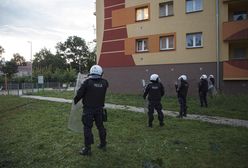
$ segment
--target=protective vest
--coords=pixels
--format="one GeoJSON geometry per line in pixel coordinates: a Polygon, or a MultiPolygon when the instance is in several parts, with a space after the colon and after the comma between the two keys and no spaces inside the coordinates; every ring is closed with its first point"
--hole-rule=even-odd
{"type": "Polygon", "coordinates": [[[179,97],[186,97],[188,92],[189,85],[187,81],[181,80],[181,82],[177,89],[178,98],[179,97]]]}
{"type": "Polygon", "coordinates": [[[199,87],[198,85],[199,92],[208,92],[208,81],[205,79],[201,79],[200,83],[199,81],[199,87]]]}
{"type": "Polygon", "coordinates": [[[163,83],[157,82],[151,82],[153,83],[149,83],[146,88],[143,96],[145,98],[148,94],[148,99],[149,101],[153,101],[156,102],[161,101],[161,98],[164,94],[164,88],[162,84],[163,83]]]}
{"type": "Polygon", "coordinates": [[[85,80],[78,91],[76,97],[75,95],[74,101],[75,105],[81,98],[82,100],[83,106],[87,108],[93,108],[104,107],[105,97],[108,86],[108,84],[107,80],[100,78],[95,78],[97,79],[92,78],[88,78],[90,79],[85,80]]]}

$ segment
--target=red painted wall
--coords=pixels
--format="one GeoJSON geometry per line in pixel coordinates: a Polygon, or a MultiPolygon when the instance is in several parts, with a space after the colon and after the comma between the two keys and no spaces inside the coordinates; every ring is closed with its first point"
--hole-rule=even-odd
{"type": "Polygon", "coordinates": [[[123,50],[125,49],[124,45],[124,39],[127,38],[127,31],[126,27],[118,28],[118,27],[111,30],[112,26],[112,11],[118,9],[124,8],[126,6],[122,3],[125,3],[125,0],[104,0],[104,18],[110,18],[104,20],[104,27],[103,42],[101,50],[100,58],[98,64],[102,66],[103,67],[119,67],[134,66],[135,64],[133,58],[129,55],[127,56],[123,50]],[[117,5],[117,6],[113,6],[113,5],[117,5]]]}

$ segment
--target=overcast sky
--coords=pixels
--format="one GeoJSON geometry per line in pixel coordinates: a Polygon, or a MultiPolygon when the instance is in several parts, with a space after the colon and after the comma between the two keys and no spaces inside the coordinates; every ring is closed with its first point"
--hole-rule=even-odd
{"type": "Polygon", "coordinates": [[[49,49],[53,52],[55,52],[55,47],[56,43],[65,41],[67,37],[75,35],[85,39],[87,43],[91,42],[95,37],[94,29],[95,23],[95,17],[93,13],[95,9],[95,0],[0,0],[0,44],[5,50],[4,56],[6,60],[10,60],[14,53],[19,53],[27,59],[25,60],[30,60],[30,44],[26,41],[32,41],[33,54],[41,50],[40,49],[45,47],[49,49]]]}

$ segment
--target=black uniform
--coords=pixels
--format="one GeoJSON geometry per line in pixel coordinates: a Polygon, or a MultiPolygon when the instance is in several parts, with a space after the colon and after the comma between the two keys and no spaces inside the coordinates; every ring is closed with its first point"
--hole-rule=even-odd
{"type": "Polygon", "coordinates": [[[208,85],[208,81],[205,79],[201,79],[201,80],[198,85],[198,89],[200,100],[201,107],[203,107],[204,103],[206,107],[208,106],[207,99],[208,85]]]}
{"type": "Polygon", "coordinates": [[[163,121],[164,117],[164,115],[162,111],[161,97],[164,95],[164,88],[162,84],[162,83],[154,81],[152,81],[152,82],[148,84],[143,95],[143,98],[146,99],[147,94],[148,96],[148,102],[149,100],[148,109],[148,118],[149,116],[148,125],[150,127],[152,127],[152,123],[154,119],[153,113],[155,108],[158,114],[158,119],[160,122],[160,126],[162,126],[164,125],[163,121]]]}
{"type": "Polygon", "coordinates": [[[212,85],[214,86],[215,84],[215,79],[212,77],[209,78],[209,79],[212,85]]]}
{"type": "Polygon", "coordinates": [[[181,80],[179,85],[175,85],[178,98],[178,101],[180,105],[179,117],[187,116],[187,101],[186,99],[188,91],[189,85],[187,81],[183,80],[181,80]]]}
{"type": "Polygon", "coordinates": [[[84,126],[84,139],[85,147],[90,149],[90,145],[94,143],[94,140],[92,132],[93,122],[94,120],[96,125],[99,132],[100,141],[101,145],[105,146],[106,144],[106,129],[104,128],[103,121],[103,109],[105,100],[105,96],[107,88],[108,88],[108,84],[107,80],[103,79],[99,77],[100,78],[90,78],[84,81],[80,88],[77,92],[77,94],[74,99],[75,104],[82,99],[83,105],[83,109],[82,122],[84,126]]]}

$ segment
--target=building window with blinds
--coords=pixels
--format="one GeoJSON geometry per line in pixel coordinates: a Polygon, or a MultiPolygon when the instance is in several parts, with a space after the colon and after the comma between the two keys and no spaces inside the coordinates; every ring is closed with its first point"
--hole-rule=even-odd
{"type": "Polygon", "coordinates": [[[186,13],[196,12],[204,10],[203,9],[203,0],[186,0],[186,13]]]}
{"type": "Polygon", "coordinates": [[[160,38],[160,50],[162,51],[167,50],[171,50],[175,49],[174,42],[174,36],[163,36],[161,37],[160,38]]]}
{"type": "Polygon", "coordinates": [[[169,1],[171,2],[160,3],[159,6],[159,15],[160,17],[173,16],[173,1],[169,1]]]}
{"type": "Polygon", "coordinates": [[[136,10],[136,21],[142,21],[150,19],[149,18],[149,9],[146,5],[146,7],[138,8],[136,10]]]}
{"type": "Polygon", "coordinates": [[[186,34],[187,45],[185,46],[188,48],[196,48],[203,47],[202,37],[202,33],[201,32],[199,33],[190,33],[186,34]]]}
{"type": "Polygon", "coordinates": [[[136,42],[136,52],[147,52],[148,50],[148,39],[137,39],[136,42]]]}

